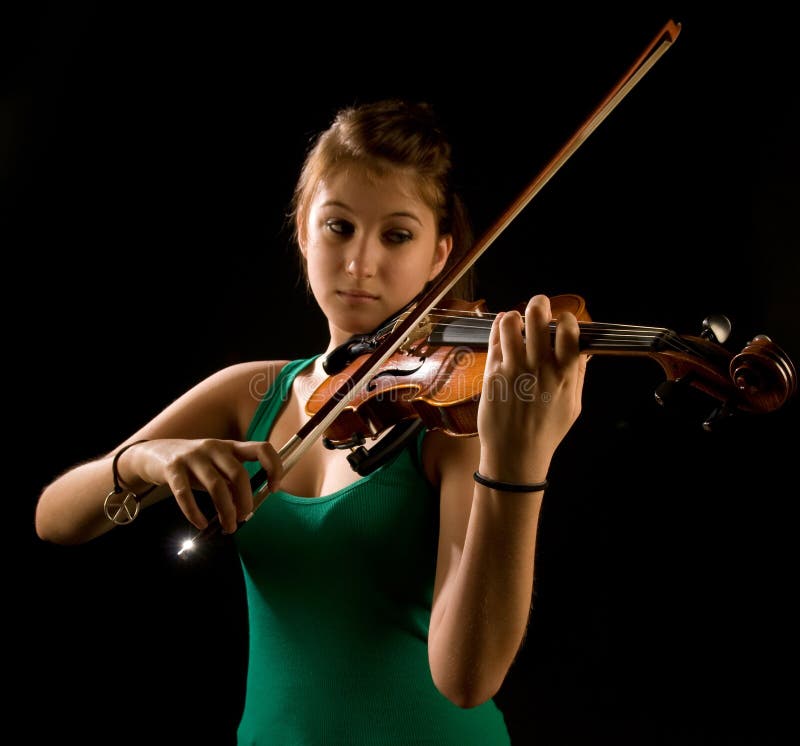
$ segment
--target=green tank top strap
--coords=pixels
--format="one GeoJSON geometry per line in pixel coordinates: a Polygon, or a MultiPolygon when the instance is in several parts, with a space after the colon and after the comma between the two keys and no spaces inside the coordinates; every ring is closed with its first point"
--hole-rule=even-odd
{"type": "Polygon", "coordinates": [[[318,358],[320,354],[309,358],[290,361],[283,366],[276,376],[275,380],[263,397],[252,419],[245,438],[247,440],[266,440],[273,423],[282,406],[288,399],[292,384],[296,375],[318,358]]]}

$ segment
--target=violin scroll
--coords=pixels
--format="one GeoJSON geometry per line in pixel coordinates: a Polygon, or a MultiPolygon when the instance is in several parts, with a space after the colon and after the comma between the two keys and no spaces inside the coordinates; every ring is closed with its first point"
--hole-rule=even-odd
{"type": "Polygon", "coordinates": [[[740,407],[746,411],[757,413],[772,412],[784,406],[795,393],[797,388],[796,371],[793,363],[783,350],[765,335],[757,335],[746,345],[742,351],[731,359],[729,368],[731,379],[734,383],[741,399],[740,407]]]}

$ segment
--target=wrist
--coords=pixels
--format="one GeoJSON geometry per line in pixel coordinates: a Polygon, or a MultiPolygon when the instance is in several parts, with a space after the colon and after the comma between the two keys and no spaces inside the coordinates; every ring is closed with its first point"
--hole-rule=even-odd
{"type": "Polygon", "coordinates": [[[138,489],[133,485],[125,481],[120,473],[120,462],[123,456],[134,446],[145,441],[141,440],[129,444],[117,450],[112,460],[111,468],[113,485],[112,489],[107,495],[103,503],[103,510],[106,517],[112,522],[118,525],[128,524],[135,520],[139,513],[142,499],[156,488],[154,484],[142,489],[138,489]]]}
{"type": "Polygon", "coordinates": [[[149,487],[153,484],[142,477],[135,467],[137,453],[140,449],[140,445],[147,441],[140,440],[123,447],[116,452],[115,457],[116,463],[112,465],[112,475],[115,481],[115,485],[123,489],[137,494],[149,487]]]}
{"type": "Polygon", "coordinates": [[[497,480],[486,476],[479,471],[474,471],[473,478],[475,482],[487,488],[498,492],[521,493],[528,493],[543,492],[549,485],[549,481],[545,479],[535,482],[529,482],[525,483],[497,480]]]}
{"type": "Polygon", "coordinates": [[[550,460],[525,459],[521,458],[512,460],[505,458],[491,458],[482,456],[479,462],[478,472],[488,479],[512,483],[529,484],[539,483],[546,480],[550,464],[550,460]]]}

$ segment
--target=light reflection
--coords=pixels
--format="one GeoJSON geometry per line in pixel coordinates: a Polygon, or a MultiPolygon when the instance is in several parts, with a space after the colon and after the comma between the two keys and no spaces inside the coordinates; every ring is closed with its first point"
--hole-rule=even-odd
{"type": "Polygon", "coordinates": [[[178,552],[178,556],[179,556],[194,549],[194,541],[191,539],[186,539],[182,544],[181,548],[178,552]]]}

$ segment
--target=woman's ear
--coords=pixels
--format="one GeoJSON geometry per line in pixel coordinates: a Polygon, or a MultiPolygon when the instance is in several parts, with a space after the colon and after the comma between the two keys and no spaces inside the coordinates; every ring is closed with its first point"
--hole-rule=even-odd
{"type": "Polygon", "coordinates": [[[429,272],[428,281],[432,280],[439,275],[446,264],[453,247],[453,239],[451,234],[443,234],[438,240],[432,260],[430,274],[429,272]]]}

